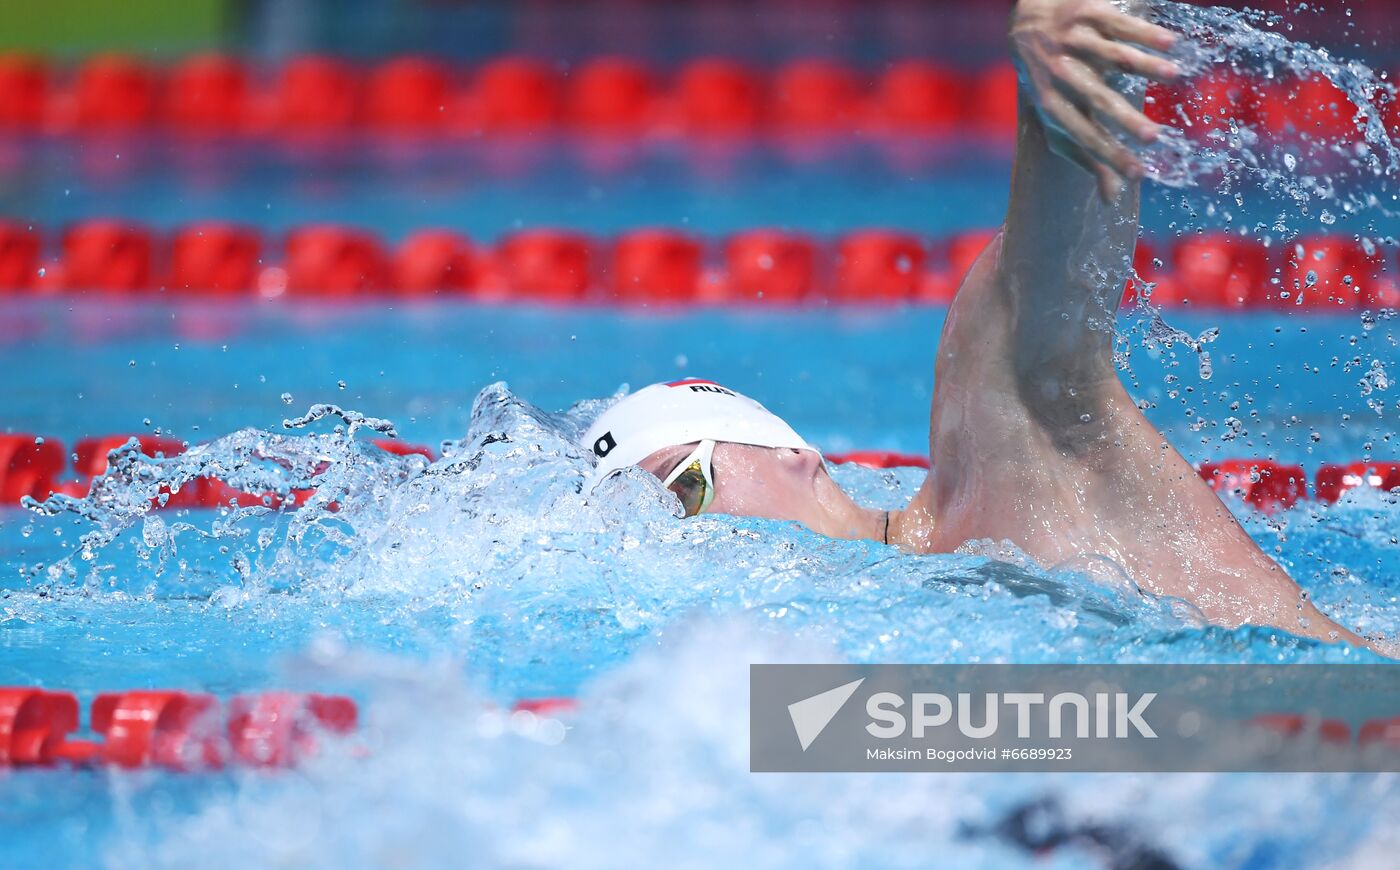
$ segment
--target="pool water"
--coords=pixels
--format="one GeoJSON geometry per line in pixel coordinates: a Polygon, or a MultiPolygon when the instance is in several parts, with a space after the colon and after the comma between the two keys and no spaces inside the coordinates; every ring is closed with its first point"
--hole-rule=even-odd
{"type": "MultiPolygon", "coordinates": [[[[9,334],[1,350],[10,427],[72,442],[85,434],[158,432],[212,445],[205,456],[329,461],[319,481],[340,509],[143,512],[154,483],[120,482],[88,518],[0,512],[4,597],[0,681],[94,692],[121,687],[174,687],[229,693],[276,686],[349,692],[362,702],[363,731],[293,773],[17,772],[0,779],[11,867],[43,863],[272,864],[432,863],[710,866],[728,856],[760,865],[913,866],[934,854],[958,866],[1015,866],[1035,858],[966,832],[1026,801],[1053,794],[1075,816],[1123,824],[1185,866],[1292,867],[1387,853],[1400,790],[1393,776],[758,776],[747,773],[747,664],[752,661],[1123,662],[1373,662],[1372,654],[1263,629],[1203,627],[1190,608],[1067,571],[990,560],[987,549],[914,557],[874,543],[827,541],[790,524],[715,516],[678,521],[673,499],[644,473],[622,475],[590,499],[577,492],[587,461],[573,442],[618,387],[695,374],[759,397],[822,449],[924,450],[940,310],[624,311],[497,308],[467,304],[264,305],[122,304],[83,300],[3,302],[9,334]],[[401,438],[444,448],[437,463],[383,455],[337,417],[289,430],[282,423],[323,402],[393,421],[401,438]],[[518,697],[577,696],[568,724],[495,712],[518,697]]],[[[1129,339],[1134,393],[1189,459],[1268,455],[1305,465],[1394,455],[1394,396],[1360,384],[1374,360],[1394,359],[1395,320],[1357,315],[1170,315],[1190,335],[1220,325],[1207,382],[1192,351],[1129,339]]],[[[1234,504],[1255,536],[1337,620],[1367,634],[1400,632],[1400,518],[1391,496],[1369,492],[1268,517],[1234,504]]],[[[924,472],[836,466],[832,472],[866,504],[897,507],[914,491],[924,472]]],[[[155,462],[166,473],[185,476],[200,459],[155,462]]],[[[274,463],[257,473],[291,484],[295,476],[274,463]]],[[[1089,855],[1072,849],[1052,859],[1071,867],[1089,855]]]]}

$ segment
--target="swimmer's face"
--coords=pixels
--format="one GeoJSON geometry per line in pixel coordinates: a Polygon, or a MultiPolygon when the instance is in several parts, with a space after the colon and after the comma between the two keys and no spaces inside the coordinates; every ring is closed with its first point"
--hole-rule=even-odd
{"type": "MultiPolygon", "coordinates": [[[[814,530],[824,532],[828,524],[829,502],[838,493],[844,496],[828,476],[820,456],[812,451],[787,448],[773,448],[718,442],[715,447],[711,468],[715,488],[714,497],[706,512],[796,521],[814,530]]],[[[647,457],[639,465],[663,481],[697,446],[693,443],[659,450],[647,457]]]]}

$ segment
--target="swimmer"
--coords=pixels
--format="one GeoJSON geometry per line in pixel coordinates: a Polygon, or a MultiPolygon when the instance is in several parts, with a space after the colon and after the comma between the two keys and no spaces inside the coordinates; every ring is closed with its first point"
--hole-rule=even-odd
{"type": "Polygon", "coordinates": [[[1003,226],[964,277],[938,342],[929,450],[933,470],[905,510],[885,512],[859,507],[828,475],[819,452],[759,403],[711,382],[686,381],[648,386],[606,410],[583,437],[598,461],[590,487],[624,466],[640,465],[676,494],[687,516],[705,512],[792,520],[828,537],[876,540],[919,553],[951,552],[970,540],[1009,541],[1047,567],[1107,556],[1150,593],[1190,600],[1213,624],[1265,624],[1325,641],[1366,642],[1320,613],[1283,569],[1260,550],[1213,491],[1140,411],[1114,370],[1111,329],[1138,235],[1139,188],[1145,167],[1118,135],[1149,145],[1161,132],[1142,112],[1142,94],[1123,95],[1105,83],[1106,74],[1123,71],[1154,81],[1173,82],[1180,72],[1160,54],[1171,48],[1175,35],[1102,0],[1018,0],[1011,15],[1010,40],[1021,73],[1020,116],[1009,206],[1003,226]]]}

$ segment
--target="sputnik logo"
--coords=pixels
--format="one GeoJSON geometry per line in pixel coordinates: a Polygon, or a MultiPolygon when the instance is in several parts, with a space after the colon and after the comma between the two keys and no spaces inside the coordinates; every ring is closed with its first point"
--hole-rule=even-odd
{"type": "Polygon", "coordinates": [[[829,724],[866,678],[862,678],[788,705],[788,711],[804,753],[829,724]]]}

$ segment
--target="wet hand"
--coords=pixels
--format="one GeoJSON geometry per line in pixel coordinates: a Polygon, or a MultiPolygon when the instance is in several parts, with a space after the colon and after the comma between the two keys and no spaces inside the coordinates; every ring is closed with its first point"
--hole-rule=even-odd
{"type": "Polygon", "coordinates": [[[1161,128],[1105,81],[1106,74],[1126,73],[1161,82],[1174,81],[1180,74],[1175,64],[1152,53],[1169,49],[1176,42],[1174,33],[1122,11],[1106,0],[1019,0],[1013,13],[1010,38],[1023,86],[1028,87],[1056,150],[1094,174],[1105,201],[1116,198],[1125,179],[1138,181],[1145,171],[1139,158],[1120,140],[1120,133],[1148,145],[1159,137],[1161,128]]]}

